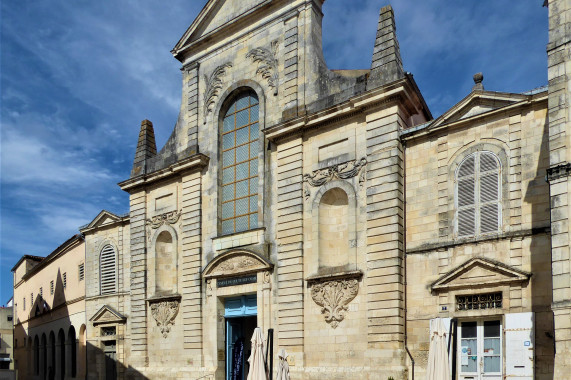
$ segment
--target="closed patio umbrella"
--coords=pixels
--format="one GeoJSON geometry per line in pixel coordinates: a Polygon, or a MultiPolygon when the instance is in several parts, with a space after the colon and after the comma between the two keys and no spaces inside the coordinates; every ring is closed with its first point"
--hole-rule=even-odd
{"type": "Polygon", "coordinates": [[[254,331],[253,335],[251,339],[251,354],[248,360],[249,364],[249,372],[246,380],[267,380],[267,374],[265,369],[264,354],[264,338],[260,327],[256,327],[254,331]]]}
{"type": "Polygon", "coordinates": [[[447,349],[447,340],[448,332],[445,328],[441,317],[430,321],[430,331],[431,331],[429,352],[427,372],[427,380],[450,380],[449,363],[447,349]]]}
{"type": "Polygon", "coordinates": [[[290,380],[289,371],[289,365],[287,362],[287,352],[283,349],[281,349],[278,356],[279,359],[278,364],[277,372],[276,376],[276,380],[290,380]]]}

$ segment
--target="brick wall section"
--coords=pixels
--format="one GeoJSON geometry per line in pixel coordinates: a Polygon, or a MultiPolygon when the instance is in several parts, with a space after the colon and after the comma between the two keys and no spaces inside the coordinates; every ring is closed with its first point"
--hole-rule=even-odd
{"type": "Polygon", "coordinates": [[[196,145],[198,142],[198,64],[192,64],[184,69],[185,76],[184,81],[186,85],[186,98],[187,104],[185,116],[185,119],[189,143],[189,145],[196,145]]]}
{"type": "MultiPolygon", "coordinates": [[[[550,167],[569,164],[571,160],[570,141],[571,120],[570,113],[571,93],[571,4],[566,0],[549,0],[549,42],[547,47],[548,57],[548,71],[549,89],[548,108],[549,130],[549,145],[550,167]]],[[[563,378],[567,376],[571,368],[568,358],[571,353],[571,280],[570,271],[571,261],[569,243],[570,228],[569,223],[570,176],[550,180],[552,251],[553,298],[556,351],[556,356],[554,372],[555,378],[563,378]]]]}
{"type": "Polygon", "coordinates": [[[302,150],[302,140],[299,136],[286,141],[280,142],[277,148],[277,223],[276,234],[278,249],[278,261],[277,265],[278,283],[278,327],[279,345],[294,353],[303,351],[303,305],[304,301],[303,244],[302,217],[303,219],[302,172],[303,155],[302,150]]]}
{"type": "Polygon", "coordinates": [[[297,108],[298,103],[298,17],[293,17],[285,22],[284,47],[284,58],[283,83],[285,103],[285,110],[297,108]]]}
{"type": "MultiPolygon", "coordinates": [[[[398,343],[403,342],[404,325],[403,312],[403,231],[403,148],[398,137],[398,128],[402,121],[399,117],[397,107],[393,106],[375,114],[367,115],[366,145],[368,162],[366,191],[367,201],[367,282],[367,300],[368,342],[370,348],[390,348],[384,343],[389,342],[398,343]]],[[[392,348],[400,346],[396,343],[392,348]]]]}
{"type": "MultiPolygon", "coordinates": [[[[182,220],[181,225],[182,251],[180,292],[183,297],[181,305],[184,328],[184,349],[196,350],[196,355],[192,354],[193,360],[198,360],[202,357],[201,352],[202,346],[201,289],[201,178],[199,171],[182,177],[182,220]]],[[[201,364],[194,362],[194,366],[201,364]]]]}
{"type": "Polygon", "coordinates": [[[131,259],[131,314],[129,317],[131,325],[131,337],[132,363],[135,366],[145,366],[147,359],[147,331],[146,278],[146,251],[145,244],[146,196],[144,191],[139,191],[130,195],[130,217],[131,259]]]}

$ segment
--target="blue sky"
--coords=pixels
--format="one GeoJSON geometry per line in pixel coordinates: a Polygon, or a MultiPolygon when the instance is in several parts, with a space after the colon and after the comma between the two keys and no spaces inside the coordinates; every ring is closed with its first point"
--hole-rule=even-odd
{"type": "MultiPolygon", "coordinates": [[[[206,0],[104,0],[98,1],[76,0],[6,0],[1,3],[1,36],[0,231],[0,306],[13,294],[11,268],[23,254],[46,256],[104,209],[119,213],[128,212],[128,196],[115,185],[129,176],[141,119],[153,121],[159,149],[166,142],[178,116],[181,88],[180,64],[169,52],[204,5],[206,0]]],[[[547,32],[547,9],[542,7],[543,0],[493,1],[396,0],[391,3],[395,11],[398,38],[405,70],[413,74],[434,116],[438,116],[464,97],[473,86],[472,75],[481,70],[484,74],[484,86],[489,91],[522,92],[547,84],[546,54],[547,32]]],[[[323,48],[328,66],[333,69],[356,69],[370,66],[379,10],[387,0],[326,0],[323,10],[323,48]]]]}

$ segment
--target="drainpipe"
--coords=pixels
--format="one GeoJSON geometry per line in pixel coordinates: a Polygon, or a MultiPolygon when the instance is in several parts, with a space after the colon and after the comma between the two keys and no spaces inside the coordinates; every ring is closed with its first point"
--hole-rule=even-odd
{"type": "Polygon", "coordinates": [[[404,337],[405,349],[411,361],[412,369],[412,380],[414,380],[415,376],[415,362],[413,357],[409,349],[407,344],[408,340],[407,325],[407,276],[406,253],[406,230],[407,226],[406,219],[407,212],[406,211],[406,203],[407,205],[406,196],[406,146],[405,142],[401,140],[401,142],[403,149],[403,223],[404,227],[403,240],[403,255],[404,277],[404,337]]]}

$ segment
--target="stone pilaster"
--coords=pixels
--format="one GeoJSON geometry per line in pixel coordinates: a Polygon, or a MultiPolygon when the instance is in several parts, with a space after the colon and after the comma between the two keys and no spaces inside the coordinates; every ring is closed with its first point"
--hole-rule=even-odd
{"type": "Polygon", "coordinates": [[[548,4],[549,10],[549,42],[547,47],[549,91],[548,106],[550,168],[547,173],[550,186],[552,270],[554,326],[555,330],[555,347],[556,353],[554,369],[554,378],[566,378],[571,371],[571,363],[568,359],[571,355],[571,275],[570,271],[571,261],[569,243],[570,227],[569,223],[571,187],[570,165],[571,159],[570,142],[571,132],[571,116],[570,112],[571,92],[571,3],[567,0],[550,0],[548,4]]]}
{"type": "Polygon", "coordinates": [[[189,142],[189,146],[198,145],[198,64],[194,63],[183,68],[184,75],[183,80],[185,85],[186,93],[184,96],[186,99],[186,105],[185,120],[187,137],[189,142]]]}
{"type": "Polygon", "coordinates": [[[142,367],[146,366],[148,359],[147,334],[147,307],[146,303],[147,293],[146,279],[147,275],[146,270],[147,266],[146,247],[146,194],[144,190],[130,193],[130,218],[131,274],[130,283],[131,296],[131,313],[129,317],[131,326],[131,364],[135,367],[142,367]]]}
{"type": "Polygon", "coordinates": [[[278,285],[278,333],[279,345],[295,356],[297,366],[303,365],[303,356],[304,332],[303,313],[304,303],[303,238],[302,222],[303,218],[302,169],[303,158],[301,137],[295,137],[285,141],[279,142],[277,148],[277,219],[276,234],[278,249],[277,281],[278,285]]]}
{"type": "Polygon", "coordinates": [[[404,195],[403,178],[403,148],[398,136],[399,125],[402,123],[397,106],[390,106],[381,111],[368,114],[366,118],[367,179],[366,184],[367,208],[367,225],[366,234],[367,254],[366,291],[367,295],[368,349],[366,354],[376,366],[386,369],[386,373],[396,379],[405,378],[404,351],[404,288],[403,279],[404,271],[403,264],[404,256],[403,237],[404,233],[403,212],[404,195]]]}
{"type": "Polygon", "coordinates": [[[186,353],[193,366],[202,366],[201,360],[202,356],[202,312],[201,267],[201,172],[194,172],[182,177],[182,216],[181,229],[182,247],[181,290],[182,298],[181,309],[184,327],[184,346],[187,351],[186,353]]]}

